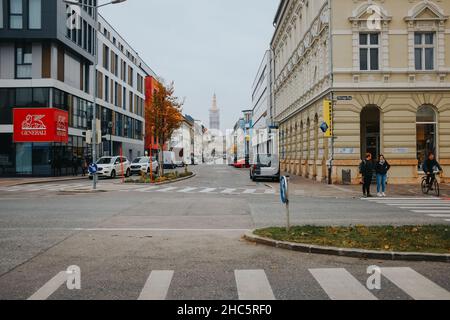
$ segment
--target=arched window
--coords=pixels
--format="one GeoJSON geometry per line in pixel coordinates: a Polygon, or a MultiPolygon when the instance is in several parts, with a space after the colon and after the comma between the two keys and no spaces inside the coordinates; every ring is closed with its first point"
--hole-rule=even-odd
{"type": "Polygon", "coordinates": [[[437,116],[435,110],[430,106],[425,105],[419,108],[417,115],[416,125],[417,137],[417,157],[420,171],[422,169],[422,165],[426,157],[429,152],[436,152],[436,144],[437,138],[436,134],[437,128],[437,116]]]}

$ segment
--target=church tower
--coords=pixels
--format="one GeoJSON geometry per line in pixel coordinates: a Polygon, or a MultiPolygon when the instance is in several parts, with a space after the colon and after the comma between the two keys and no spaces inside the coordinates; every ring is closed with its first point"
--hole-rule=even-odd
{"type": "Polygon", "coordinates": [[[210,117],[210,129],[220,130],[220,111],[217,105],[217,99],[216,94],[214,94],[213,99],[212,106],[210,110],[209,109],[210,117]]]}

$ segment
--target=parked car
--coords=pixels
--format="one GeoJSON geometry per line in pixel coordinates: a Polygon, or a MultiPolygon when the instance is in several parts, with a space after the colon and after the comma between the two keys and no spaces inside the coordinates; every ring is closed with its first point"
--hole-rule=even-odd
{"type": "Polygon", "coordinates": [[[140,174],[144,173],[149,174],[151,169],[153,171],[152,172],[156,174],[159,170],[159,166],[158,162],[154,156],[152,159],[149,157],[138,157],[132,161],[131,166],[131,174],[140,174]]]}
{"type": "Polygon", "coordinates": [[[163,162],[164,169],[175,169],[177,166],[175,158],[175,153],[172,151],[164,151],[163,154],[163,162]]]}
{"type": "MultiPolygon", "coordinates": [[[[129,161],[126,157],[115,156],[113,157],[103,157],[99,159],[96,163],[98,168],[97,175],[100,177],[104,177],[113,178],[124,175],[125,177],[129,177],[131,174],[131,165],[129,161]]],[[[90,173],[89,179],[93,179],[93,177],[90,173]]]]}
{"type": "Polygon", "coordinates": [[[250,167],[250,177],[254,182],[258,179],[269,179],[273,181],[280,181],[280,166],[278,156],[270,155],[260,154],[256,155],[252,164],[250,167]]]}

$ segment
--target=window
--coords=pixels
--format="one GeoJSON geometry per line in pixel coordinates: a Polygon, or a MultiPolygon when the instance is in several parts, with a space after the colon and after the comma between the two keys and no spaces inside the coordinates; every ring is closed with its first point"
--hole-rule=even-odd
{"type": "Polygon", "coordinates": [[[365,70],[369,71],[379,70],[379,33],[360,33],[360,70],[365,70]]]}
{"type": "Polygon", "coordinates": [[[105,45],[103,45],[103,65],[104,69],[109,70],[109,56],[110,56],[109,52],[109,48],[105,45]]]}
{"type": "Polygon", "coordinates": [[[430,32],[423,33],[419,32],[416,32],[414,37],[415,47],[414,45],[415,62],[415,66],[416,70],[434,70],[434,54],[435,50],[434,43],[434,33],[430,32]]]}
{"type": "Polygon", "coordinates": [[[417,155],[419,170],[422,170],[422,165],[426,157],[429,152],[436,152],[436,130],[437,128],[436,113],[431,106],[422,106],[417,113],[417,119],[416,123],[417,131],[417,155]]]}
{"type": "Polygon", "coordinates": [[[126,107],[127,95],[127,91],[125,87],[124,86],[123,91],[122,100],[123,98],[122,105],[123,109],[125,110],[127,109],[126,107]]]}
{"type": "Polygon", "coordinates": [[[16,78],[19,79],[28,79],[32,78],[32,48],[31,44],[24,44],[26,45],[21,45],[16,47],[16,78]]]}
{"type": "Polygon", "coordinates": [[[107,76],[105,76],[105,99],[103,99],[107,102],[109,102],[109,77],[107,76]]]}
{"type": "Polygon", "coordinates": [[[23,27],[23,5],[22,0],[10,0],[9,11],[9,19],[10,29],[22,29],[23,27]]]}
{"type": "Polygon", "coordinates": [[[3,29],[3,1],[0,1],[0,29],[3,29]]]}
{"type": "Polygon", "coordinates": [[[41,0],[29,0],[29,7],[28,9],[29,15],[28,19],[29,29],[41,29],[41,0]]]}

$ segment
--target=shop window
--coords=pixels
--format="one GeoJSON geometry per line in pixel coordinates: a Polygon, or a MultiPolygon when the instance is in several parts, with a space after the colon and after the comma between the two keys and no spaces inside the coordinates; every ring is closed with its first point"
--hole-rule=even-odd
{"type": "Polygon", "coordinates": [[[15,106],[20,107],[31,107],[32,105],[32,98],[33,92],[32,88],[17,88],[16,91],[16,99],[15,106]]]}
{"type": "Polygon", "coordinates": [[[421,171],[424,160],[429,152],[436,152],[436,141],[437,119],[436,113],[434,109],[430,106],[423,106],[418,110],[417,115],[416,127],[417,133],[417,151],[418,167],[421,171]]]}

